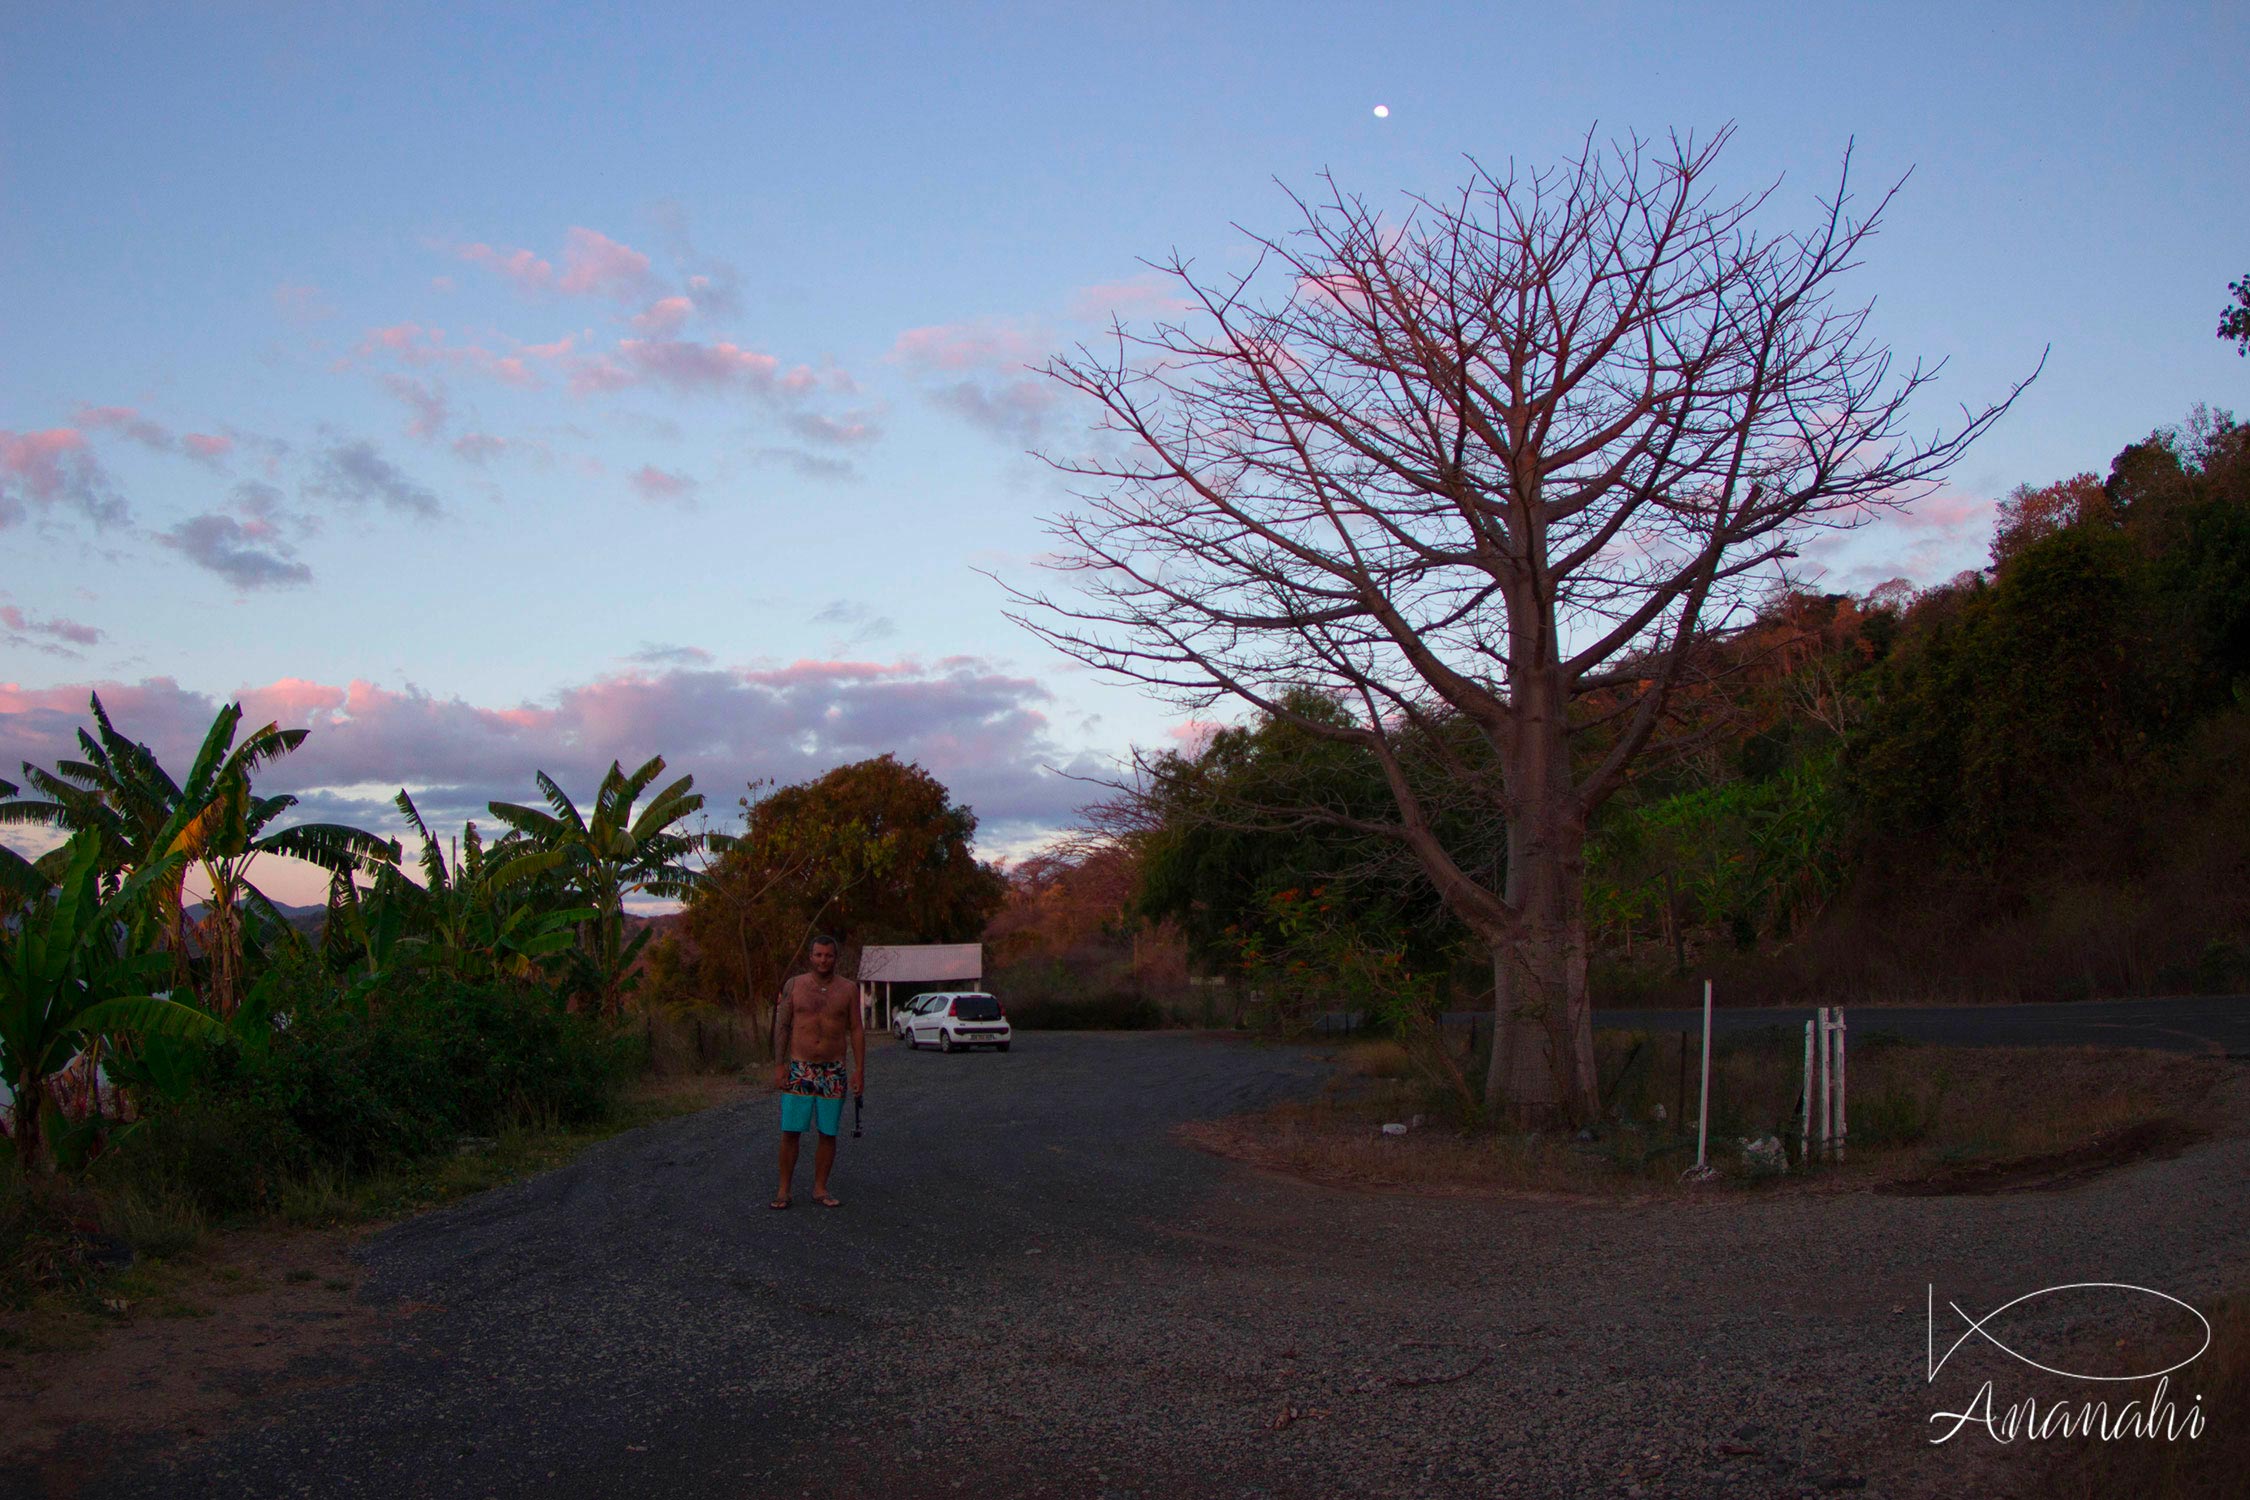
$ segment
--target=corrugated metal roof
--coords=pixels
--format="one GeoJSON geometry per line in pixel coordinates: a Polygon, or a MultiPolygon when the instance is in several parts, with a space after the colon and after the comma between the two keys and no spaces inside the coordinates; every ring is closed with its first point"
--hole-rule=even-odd
{"type": "Polygon", "coordinates": [[[945,945],[869,946],[861,949],[857,977],[861,982],[919,982],[982,978],[982,943],[945,945]]]}

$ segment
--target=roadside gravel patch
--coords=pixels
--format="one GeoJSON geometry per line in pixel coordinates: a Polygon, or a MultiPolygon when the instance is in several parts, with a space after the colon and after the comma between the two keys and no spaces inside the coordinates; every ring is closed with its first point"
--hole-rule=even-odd
{"type": "Polygon", "coordinates": [[[250,1422],[222,1437],[103,1477],[106,1494],[693,1495],[1764,1495],[1993,1493],[2030,1472],[1964,1440],[1932,1449],[1925,1418],[1954,1388],[1925,1384],[1924,1287],[1979,1310],[2048,1283],[2116,1278],[2208,1298],[2250,1267],[2250,1144],[2237,1132],[2061,1192],[1955,1199],[1777,1194],[1611,1204],[1418,1198],[1310,1185],[1209,1158],[1172,1140],[1172,1127],[1312,1091],[1327,1073],[1313,1054],[1189,1035],[1028,1035],[1010,1056],[881,1053],[871,1067],[867,1140],[846,1142],[834,1185],[846,1208],[771,1213],[771,1101],[676,1120],[597,1146],[571,1166],[395,1228],[368,1244],[366,1300],[415,1310],[356,1379],[255,1404],[250,1422]]]}

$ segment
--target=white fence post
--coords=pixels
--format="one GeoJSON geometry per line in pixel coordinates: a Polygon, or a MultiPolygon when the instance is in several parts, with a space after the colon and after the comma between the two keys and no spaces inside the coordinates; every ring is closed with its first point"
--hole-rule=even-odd
{"type": "Polygon", "coordinates": [[[1846,1026],[1843,1009],[1837,1006],[1834,1013],[1834,1112],[1833,1133],[1835,1158],[1839,1163],[1844,1160],[1848,1136],[1846,1083],[1846,1026]]]}
{"type": "Polygon", "coordinates": [[[1831,1131],[1832,1121],[1831,1008],[1824,1006],[1817,1009],[1819,1040],[1818,1062],[1819,1080],[1819,1130],[1820,1154],[1823,1160],[1828,1158],[1832,1144],[1831,1131]]]}
{"type": "Polygon", "coordinates": [[[1800,1161],[1802,1167],[1809,1168],[1814,1161],[1816,1132],[1814,1083],[1815,1071],[1815,1022],[1809,1019],[1805,1024],[1800,1117],[1800,1161]]]}

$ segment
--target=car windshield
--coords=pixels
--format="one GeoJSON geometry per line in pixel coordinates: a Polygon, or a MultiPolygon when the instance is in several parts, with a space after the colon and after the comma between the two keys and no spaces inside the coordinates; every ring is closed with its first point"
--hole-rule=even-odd
{"type": "Polygon", "coordinates": [[[995,997],[984,994],[958,996],[953,1005],[953,1014],[958,1019],[974,1021],[988,1021],[1001,1019],[1001,1010],[995,997]]]}

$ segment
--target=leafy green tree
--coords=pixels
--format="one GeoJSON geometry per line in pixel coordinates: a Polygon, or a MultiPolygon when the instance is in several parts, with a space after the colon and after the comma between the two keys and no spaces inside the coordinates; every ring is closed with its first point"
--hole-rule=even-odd
{"type": "Polygon", "coordinates": [[[720,853],[685,914],[685,932],[704,960],[706,981],[722,986],[748,1006],[762,1034],[770,1004],[816,931],[833,931],[850,943],[968,941],[977,938],[1005,900],[1006,882],[972,853],[976,816],[925,769],[887,755],[836,768],[820,777],[742,799],[746,831],[720,853]]]}
{"type": "Polygon", "coordinates": [[[2232,340],[2237,343],[2238,355],[2250,356],[2250,274],[2228,285],[2234,302],[2223,310],[2215,335],[2222,340],[2232,340]]]}
{"type": "MultiPolygon", "coordinates": [[[[1194,755],[1170,753],[1147,762],[1138,796],[1140,883],[1136,905],[1144,918],[1178,920],[1196,961],[1244,976],[1245,957],[1285,946],[1275,900],[1280,893],[1326,887],[1341,897],[1369,952],[1404,949],[1416,970],[1443,967],[1463,930],[1416,867],[1391,841],[1352,828],[1388,814],[1392,799],[1379,762],[1363,749],[1304,731],[1292,718],[1262,715],[1251,726],[1219,728],[1194,755]]],[[[1497,839],[1475,854],[1470,828],[1447,827],[1466,859],[1489,866],[1505,857],[1497,839]]],[[[1314,718],[1337,714],[1333,706],[1306,695],[1290,700],[1292,714],[1314,718]]]]}
{"type": "Polygon", "coordinates": [[[0,932],[0,1066],[13,1092],[12,1130],[18,1156],[27,1168],[41,1161],[43,1132],[52,1124],[47,1082],[90,1039],[113,1033],[179,1036],[220,1036],[224,1029],[207,1014],[149,990],[167,966],[164,954],[131,951],[125,940],[132,915],[150,895],[176,876],[186,856],[173,852],[134,869],[105,900],[100,887],[103,858],[99,833],[87,830],[70,839],[57,886],[25,908],[13,931],[0,932]]]}

